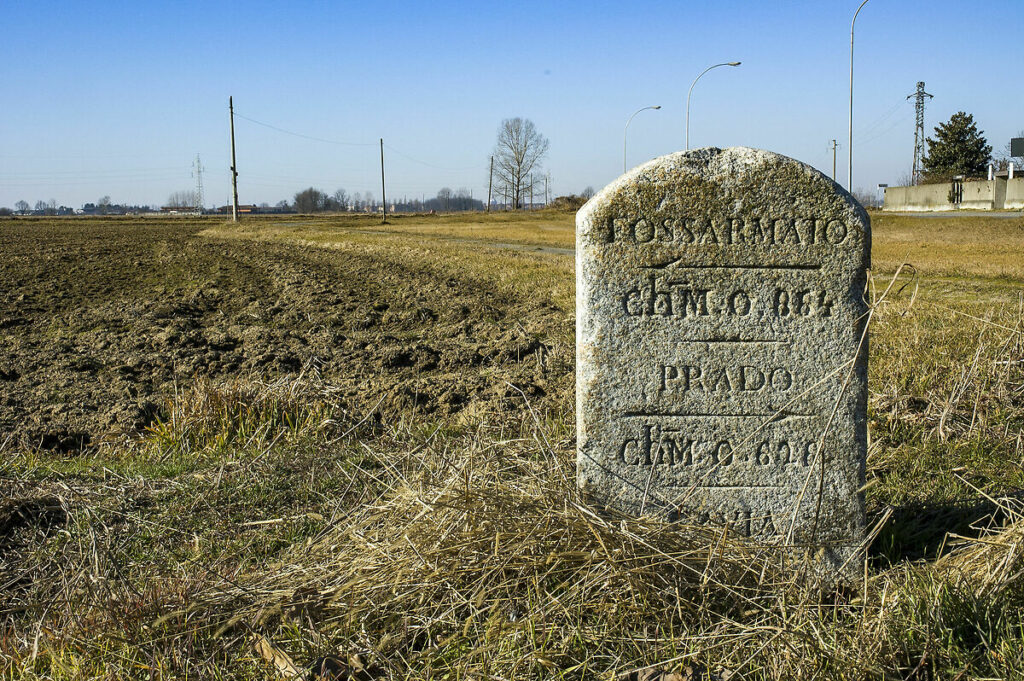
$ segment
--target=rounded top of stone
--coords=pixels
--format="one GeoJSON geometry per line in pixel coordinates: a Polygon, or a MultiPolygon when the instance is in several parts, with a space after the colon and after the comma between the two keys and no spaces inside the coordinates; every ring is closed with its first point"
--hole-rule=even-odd
{"type": "Polygon", "coordinates": [[[846,212],[848,220],[869,225],[867,215],[862,206],[842,187],[820,171],[795,159],[770,151],[746,147],[727,148],[705,147],[664,155],[634,168],[613,181],[588,201],[580,210],[578,216],[584,217],[624,202],[628,204],[643,201],[644,189],[675,186],[687,196],[689,204],[717,204],[720,209],[725,202],[740,208],[744,203],[750,207],[827,206],[831,212],[846,212]]]}

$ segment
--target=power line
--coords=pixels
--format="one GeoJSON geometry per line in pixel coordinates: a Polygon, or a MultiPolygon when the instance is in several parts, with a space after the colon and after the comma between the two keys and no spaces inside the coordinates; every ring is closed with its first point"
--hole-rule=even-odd
{"type": "Polygon", "coordinates": [[[295,132],[269,124],[268,124],[235,112],[236,117],[279,132],[301,138],[332,144],[346,146],[376,146],[376,143],[364,143],[340,141],[327,139],[295,132]]]}
{"type": "Polygon", "coordinates": [[[862,142],[863,144],[867,144],[879,139],[890,133],[893,130],[899,127],[909,119],[910,115],[906,115],[902,116],[886,128],[878,132],[862,142]]]}
{"type": "MultiPolygon", "coordinates": [[[[235,116],[273,130],[286,134],[314,141],[346,146],[378,146],[378,143],[368,142],[364,143],[333,140],[316,136],[296,132],[266,123],[241,114],[236,111],[235,116]]],[[[443,167],[414,157],[386,143],[385,148],[412,162],[440,170],[456,172],[470,170],[479,170],[480,166],[450,167],[443,167]]]]}
{"type": "Polygon", "coordinates": [[[470,166],[454,168],[439,166],[413,157],[389,145],[383,145],[389,150],[399,155],[412,162],[436,169],[453,172],[460,172],[472,170],[482,170],[481,166],[470,166]]]}
{"type": "Polygon", "coordinates": [[[892,107],[881,114],[876,118],[870,122],[862,126],[855,129],[855,134],[862,135],[872,132],[884,123],[902,107],[905,106],[905,99],[903,100],[898,100],[892,107]]]}

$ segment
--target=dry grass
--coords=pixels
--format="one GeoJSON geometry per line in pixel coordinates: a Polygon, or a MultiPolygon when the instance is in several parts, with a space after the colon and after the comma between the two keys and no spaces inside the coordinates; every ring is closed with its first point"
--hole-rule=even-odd
{"type": "MultiPolygon", "coordinates": [[[[588,506],[575,490],[572,404],[542,411],[514,390],[457,419],[432,419],[398,407],[355,410],[314,372],[278,379],[196,383],[174,395],[151,433],[141,441],[63,460],[0,446],[0,478],[8,492],[0,508],[0,678],[285,678],[327,662],[351,678],[642,679],[650,671],[688,673],[690,679],[952,679],[1024,677],[1024,324],[1019,275],[978,270],[969,277],[942,263],[955,260],[955,225],[940,229],[928,257],[917,262],[920,278],[876,310],[871,333],[868,501],[872,536],[855,583],[824,589],[804,561],[716,529],[605,515],[588,506]]],[[[438,273],[469,272],[492,288],[527,296],[532,286],[551,287],[567,315],[572,301],[571,265],[565,256],[526,254],[408,233],[383,237],[338,227],[285,233],[268,224],[216,229],[219,236],[282,240],[371,254],[438,273]]],[[[932,221],[922,220],[908,237],[883,219],[876,222],[876,249],[929,238],[932,221]]],[[[988,241],[1010,238],[995,224],[988,241]]]]}
{"type": "MultiPolygon", "coordinates": [[[[932,569],[900,567],[867,576],[864,583],[833,595],[819,591],[801,561],[787,562],[772,548],[745,543],[724,531],[597,515],[575,495],[571,467],[552,453],[538,459],[486,451],[440,458],[428,448],[396,467],[389,456],[383,471],[388,491],[337,528],[287,556],[269,575],[221,592],[208,607],[235,612],[231,623],[255,623],[299,659],[317,657],[309,641],[333,641],[328,650],[360,651],[387,677],[592,678],[633,675],[645,670],[704,669],[696,678],[854,678],[923,669],[922,677],[963,661],[942,659],[949,649],[918,656],[918,647],[930,637],[966,633],[987,656],[975,669],[1024,669],[1019,630],[1024,552],[1019,525],[972,542],[932,569]]],[[[543,452],[542,437],[528,444],[543,452]]],[[[1006,506],[1016,523],[1024,518],[1006,506]]]]}
{"type": "Polygon", "coordinates": [[[575,214],[567,211],[544,210],[532,211],[479,213],[475,212],[430,215],[426,214],[401,214],[389,216],[387,224],[382,224],[378,216],[337,214],[331,215],[266,216],[245,219],[240,226],[215,227],[208,233],[218,235],[234,233],[272,235],[278,238],[307,239],[314,241],[331,241],[344,236],[371,234],[379,238],[386,235],[409,236],[438,240],[447,240],[542,247],[573,249],[575,242],[575,214]]]}
{"type": "MultiPolygon", "coordinates": [[[[158,678],[199,677],[265,678],[268,673],[305,669],[327,657],[363,678],[637,678],[645,670],[677,671],[689,668],[696,678],[838,679],[1012,677],[1024,671],[1024,516],[1014,500],[993,498],[1003,520],[956,544],[934,563],[898,562],[882,567],[865,557],[863,579],[838,591],[822,590],[803,563],[720,530],[599,514],[577,496],[566,425],[533,421],[528,406],[521,415],[496,413],[475,427],[457,433],[399,417],[369,430],[365,418],[344,427],[321,420],[302,447],[273,447],[255,455],[237,449],[196,473],[163,481],[110,480],[107,494],[58,495],[70,520],[67,532],[23,556],[20,572],[37,578],[32,599],[8,601],[3,653],[11,678],[122,678],[146,670],[158,678]],[[233,514],[218,496],[231,498],[255,487],[262,513],[238,514],[219,526],[224,536],[197,524],[196,505],[212,495],[216,514],[233,514]],[[336,477],[335,499],[324,498],[283,505],[268,490],[328,476],[336,477]],[[160,509],[137,504],[144,491],[160,509]]],[[[189,440],[209,455],[224,440],[217,433],[238,431],[222,415],[245,412],[253,392],[234,390],[209,398],[225,409],[184,408],[192,431],[211,435],[189,440]]],[[[324,386],[295,384],[286,393],[325,395],[324,386]]],[[[273,403],[277,386],[256,398],[273,403]]]]}
{"type": "Polygon", "coordinates": [[[903,262],[913,263],[924,277],[992,277],[1024,279],[1024,217],[1010,218],[994,218],[983,215],[969,215],[950,217],[928,217],[884,214],[875,212],[871,215],[873,236],[872,253],[873,266],[880,272],[892,272],[903,262]]]}
{"type": "Polygon", "coordinates": [[[573,261],[569,254],[543,250],[542,227],[552,216],[563,221],[568,214],[569,249],[574,238],[571,214],[538,212],[522,222],[516,222],[506,214],[467,214],[464,222],[438,223],[438,230],[421,229],[435,219],[444,220],[449,216],[415,216],[395,219],[396,225],[382,226],[365,217],[329,216],[305,222],[274,219],[244,222],[239,225],[221,224],[204,230],[202,234],[211,238],[282,242],[307,247],[324,248],[378,258],[383,261],[397,261],[410,268],[428,272],[439,279],[470,275],[506,294],[523,299],[548,298],[569,315],[575,308],[572,284],[573,261]],[[477,230],[470,218],[487,223],[487,236],[477,230]],[[474,236],[448,236],[445,230],[474,236]],[[519,243],[524,250],[510,249],[506,245],[519,243]],[[401,228],[407,219],[413,227],[401,228]]]}

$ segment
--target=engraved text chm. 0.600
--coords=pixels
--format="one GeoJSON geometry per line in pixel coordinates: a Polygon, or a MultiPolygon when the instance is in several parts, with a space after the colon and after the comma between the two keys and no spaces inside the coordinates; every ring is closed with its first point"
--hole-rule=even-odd
{"type": "Polygon", "coordinates": [[[725,469],[773,466],[779,467],[794,466],[805,468],[811,464],[818,446],[818,439],[811,437],[797,440],[763,437],[741,445],[726,437],[711,439],[688,435],[685,430],[652,423],[641,424],[636,435],[619,442],[618,459],[621,464],[644,467],[659,466],[687,468],[711,467],[725,469]]]}

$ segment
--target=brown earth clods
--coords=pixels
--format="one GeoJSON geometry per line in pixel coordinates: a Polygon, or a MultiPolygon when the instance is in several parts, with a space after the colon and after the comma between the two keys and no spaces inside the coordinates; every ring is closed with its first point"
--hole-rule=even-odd
{"type": "Polygon", "coordinates": [[[360,253],[275,243],[211,239],[198,234],[208,224],[171,220],[17,220],[0,227],[0,443],[71,453],[117,438],[139,434],[164,414],[174,393],[199,378],[264,380],[316,370],[348,408],[367,410],[378,403],[444,417],[482,408],[495,401],[527,398],[571,402],[573,354],[571,319],[548,300],[518,300],[498,292],[478,273],[458,277],[440,276],[427,259],[408,259],[382,248],[360,253]]]}

